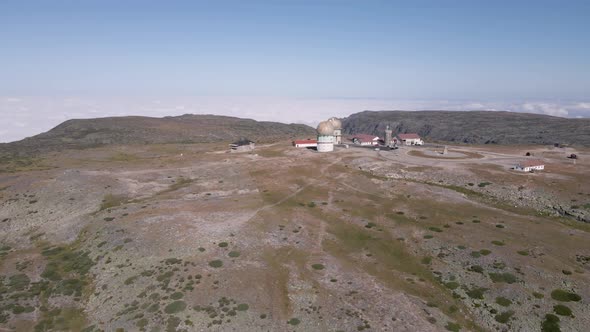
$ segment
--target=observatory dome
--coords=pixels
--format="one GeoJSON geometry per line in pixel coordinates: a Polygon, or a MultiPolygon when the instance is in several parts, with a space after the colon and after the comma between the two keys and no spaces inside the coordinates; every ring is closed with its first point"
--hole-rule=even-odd
{"type": "Polygon", "coordinates": [[[317,127],[317,133],[320,135],[330,136],[334,135],[334,128],[332,124],[328,121],[321,121],[317,127]]]}
{"type": "Polygon", "coordinates": [[[342,124],[341,120],[338,119],[334,117],[333,117],[328,120],[332,125],[335,130],[342,129],[342,124]]]}

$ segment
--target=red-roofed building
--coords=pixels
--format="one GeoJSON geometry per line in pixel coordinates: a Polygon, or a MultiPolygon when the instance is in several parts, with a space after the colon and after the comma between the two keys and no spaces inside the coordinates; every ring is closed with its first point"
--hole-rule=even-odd
{"type": "Polygon", "coordinates": [[[543,170],[545,165],[545,164],[542,160],[534,159],[529,159],[522,161],[513,168],[517,170],[528,172],[536,170],[543,170]]]}
{"type": "Polygon", "coordinates": [[[367,145],[374,146],[379,144],[379,138],[378,136],[363,134],[356,134],[352,139],[352,140],[354,144],[363,145],[367,145]]]}
{"type": "Polygon", "coordinates": [[[403,145],[422,145],[425,143],[424,142],[417,133],[407,133],[405,134],[399,134],[397,135],[398,139],[398,142],[403,145]]]}
{"type": "Polygon", "coordinates": [[[317,147],[317,140],[305,139],[307,140],[294,140],[293,142],[293,146],[296,147],[300,148],[317,147]]]}

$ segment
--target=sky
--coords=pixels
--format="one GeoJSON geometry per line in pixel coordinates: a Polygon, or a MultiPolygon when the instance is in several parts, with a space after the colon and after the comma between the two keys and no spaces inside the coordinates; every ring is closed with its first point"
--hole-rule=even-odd
{"type": "Polygon", "coordinates": [[[122,115],[162,116],[189,113],[207,113],[241,116],[264,120],[314,124],[328,116],[344,116],[363,110],[401,109],[504,110],[545,114],[566,117],[590,117],[590,1],[422,1],[332,0],[166,1],[54,0],[50,1],[4,0],[0,2],[0,142],[13,141],[45,131],[67,119],[122,115]]]}

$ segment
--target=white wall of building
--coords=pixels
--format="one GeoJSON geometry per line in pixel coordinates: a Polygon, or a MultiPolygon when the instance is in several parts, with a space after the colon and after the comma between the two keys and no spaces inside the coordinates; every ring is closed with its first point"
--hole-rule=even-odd
{"type": "Polygon", "coordinates": [[[407,139],[404,141],[402,141],[404,145],[423,145],[424,143],[424,141],[423,140],[418,138],[419,139],[407,139]]]}
{"type": "Polygon", "coordinates": [[[334,132],[334,143],[337,144],[341,144],[342,142],[341,133],[341,129],[335,129],[334,132]]]}
{"type": "Polygon", "coordinates": [[[313,147],[317,147],[317,143],[307,143],[301,144],[297,143],[296,142],[295,147],[302,148],[313,147]]]}
{"type": "Polygon", "coordinates": [[[528,172],[532,170],[544,170],[544,165],[531,166],[521,167],[517,165],[515,168],[516,170],[525,171],[523,172],[528,172]]]}
{"type": "Polygon", "coordinates": [[[330,152],[334,150],[334,136],[332,136],[318,135],[317,140],[317,148],[318,152],[330,152]]]}

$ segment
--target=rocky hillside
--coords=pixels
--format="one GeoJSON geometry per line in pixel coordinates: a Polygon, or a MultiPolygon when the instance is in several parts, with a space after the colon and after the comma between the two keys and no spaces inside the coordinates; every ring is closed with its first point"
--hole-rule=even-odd
{"type": "Polygon", "coordinates": [[[488,111],[472,111],[466,112],[444,111],[366,111],[353,114],[343,120],[343,133],[348,134],[367,133],[383,137],[385,128],[389,123],[394,133],[404,133],[415,132],[431,141],[440,141],[477,144],[551,144],[555,143],[590,146],[590,119],[570,119],[534,114],[488,111]]]}
{"type": "Polygon", "coordinates": [[[49,131],[17,142],[0,144],[0,153],[12,153],[27,154],[71,148],[82,148],[113,144],[185,143],[218,142],[229,142],[244,137],[259,142],[269,142],[294,138],[302,138],[315,136],[315,130],[309,126],[298,124],[286,124],[274,122],[263,122],[233,117],[210,115],[181,115],[183,116],[157,118],[133,116],[125,117],[115,117],[79,120],[68,120],[49,131]]]}

